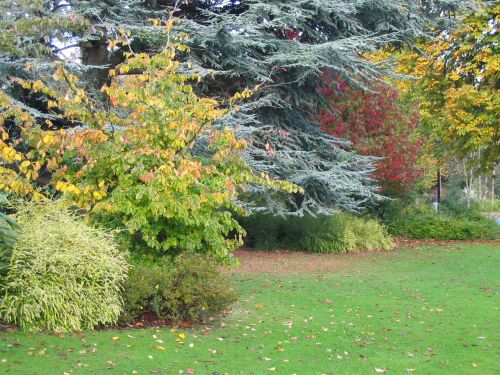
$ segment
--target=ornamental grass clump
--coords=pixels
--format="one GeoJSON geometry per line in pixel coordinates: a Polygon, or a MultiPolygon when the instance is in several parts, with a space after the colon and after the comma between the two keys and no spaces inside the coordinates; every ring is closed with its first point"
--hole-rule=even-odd
{"type": "Polygon", "coordinates": [[[115,324],[122,310],[121,287],[126,277],[128,266],[124,255],[115,245],[113,233],[91,227],[61,201],[49,201],[22,203],[18,209],[17,220],[19,226],[17,240],[12,249],[10,264],[0,305],[1,318],[8,322],[18,324],[22,329],[37,330],[45,329],[58,332],[87,330],[99,325],[115,324]]]}

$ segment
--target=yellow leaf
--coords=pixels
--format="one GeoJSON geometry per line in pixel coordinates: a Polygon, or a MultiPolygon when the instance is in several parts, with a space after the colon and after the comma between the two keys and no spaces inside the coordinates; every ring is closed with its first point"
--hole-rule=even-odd
{"type": "Polygon", "coordinates": [[[47,144],[51,142],[52,138],[51,135],[47,134],[43,137],[43,143],[47,144]]]}
{"type": "Polygon", "coordinates": [[[116,336],[115,336],[111,338],[113,339],[111,340],[116,341],[120,339],[120,337],[116,336]]]}
{"type": "Polygon", "coordinates": [[[154,347],[156,348],[156,349],[164,351],[165,349],[166,351],[166,348],[162,346],[158,346],[160,345],[154,347]]]}

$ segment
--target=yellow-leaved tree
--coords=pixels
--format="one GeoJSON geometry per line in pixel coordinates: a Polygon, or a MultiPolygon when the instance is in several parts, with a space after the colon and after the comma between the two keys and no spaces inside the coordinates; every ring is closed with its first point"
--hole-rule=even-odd
{"type": "MultiPolygon", "coordinates": [[[[241,156],[241,150],[246,147],[245,141],[238,139],[232,129],[219,126],[217,122],[225,113],[216,100],[197,96],[189,82],[200,80],[199,76],[187,76],[180,73],[175,52],[187,48],[178,42],[169,42],[162,51],[154,55],[128,53],[124,62],[109,72],[110,84],[101,88],[109,100],[109,108],[100,108],[78,83],[77,77],[69,73],[61,62],[57,67],[53,78],[60,87],[67,87],[62,95],[42,81],[16,81],[24,89],[46,96],[51,115],[73,125],[69,128],[50,129],[54,122],[49,120],[41,125],[34,115],[11,103],[6,95],[0,94],[0,105],[3,109],[2,120],[16,121],[22,133],[15,142],[11,141],[7,132],[0,126],[0,159],[2,179],[1,189],[27,194],[37,193],[32,182],[37,179],[40,168],[51,173],[50,187],[67,195],[72,201],[87,212],[91,218],[109,227],[126,228],[130,244],[165,254],[185,250],[211,252],[224,261],[230,260],[231,251],[240,244],[244,231],[233,217],[234,213],[244,213],[244,206],[238,198],[250,183],[290,192],[301,192],[300,188],[292,184],[271,179],[265,174],[255,175],[241,156]],[[19,152],[21,145],[27,152],[19,152]]],[[[253,93],[249,90],[237,94],[238,99],[248,97],[253,93]]],[[[114,42],[126,44],[126,38],[114,42]]],[[[170,20],[166,24],[167,32],[171,25],[170,20]]]]}

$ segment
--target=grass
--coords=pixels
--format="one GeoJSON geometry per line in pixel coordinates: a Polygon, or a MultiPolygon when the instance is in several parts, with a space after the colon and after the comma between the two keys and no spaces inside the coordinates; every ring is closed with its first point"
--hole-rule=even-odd
{"type": "Polygon", "coordinates": [[[453,244],[452,247],[430,247],[356,257],[339,256],[345,263],[344,267],[332,273],[291,275],[277,274],[238,273],[233,276],[235,284],[242,294],[242,299],[230,316],[214,323],[212,327],[171,332],[169,328],[133,330],[111,330],[64,336],[10,332],[0,334],[0,373],[13,374],[147,374],[226,374],[377,374],[500,374],[498,335],[500,246],[484,244],[453,244]]]}

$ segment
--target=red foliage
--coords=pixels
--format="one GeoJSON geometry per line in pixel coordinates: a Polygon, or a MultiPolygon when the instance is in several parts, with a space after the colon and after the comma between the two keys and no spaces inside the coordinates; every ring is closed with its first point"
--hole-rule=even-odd
{"type": "Polygon", "coordinates": [[[321,127],[327,133],[351,141],[354,149],[361,154],[382,157],[372,176],[381,182],[382,191],[400,193],[411,189],[413,184],[421,175],[423,171],[415,165],[424,142],[420,139],[415,139],[414,134],[419,122],[417,108],[405,109],[398,101],[398,93],[396,89],[380,83],[375,83],[370,86],[371,92],[351,87],[338,77],[328,80],[328,88],[322,88],[321,92],[328,98],[331,104],[331,111],[321,111],[321,127]]]}

